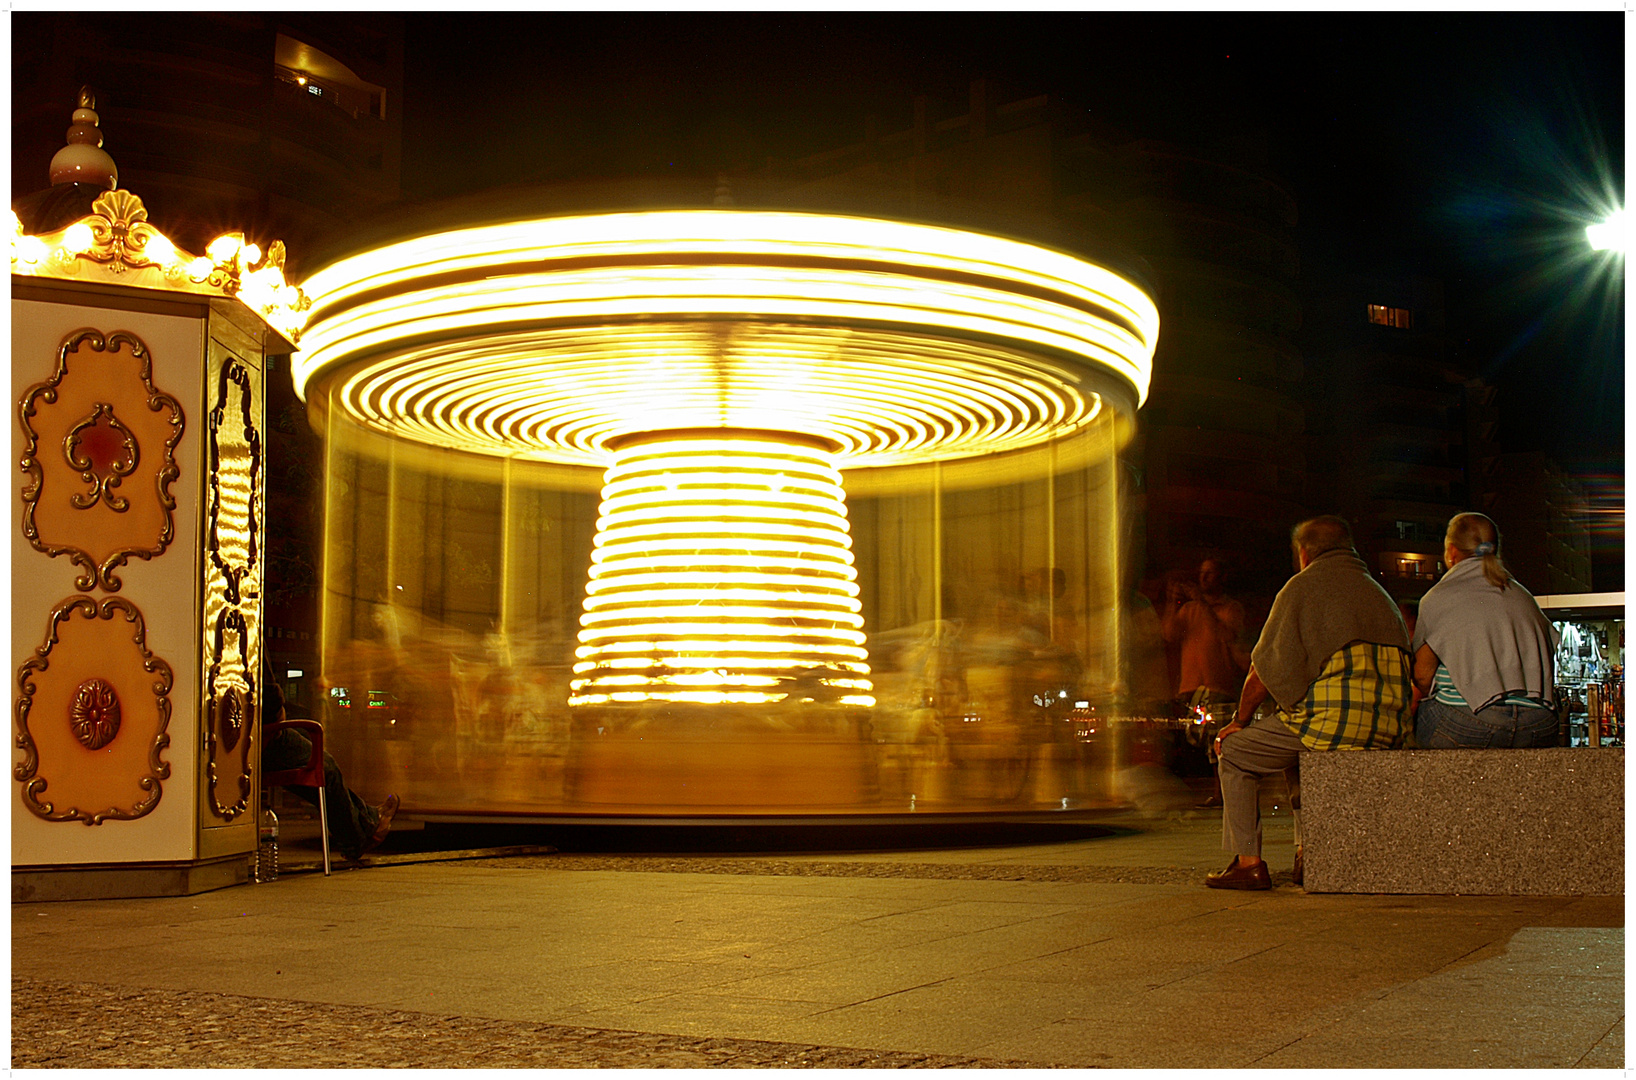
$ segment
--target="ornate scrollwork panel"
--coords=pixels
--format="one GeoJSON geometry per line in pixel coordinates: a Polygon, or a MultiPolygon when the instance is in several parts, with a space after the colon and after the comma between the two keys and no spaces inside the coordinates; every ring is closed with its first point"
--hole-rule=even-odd
{"type": "Polygon", "coordinates": [[[230,356],[221,362],[212,407],[209,414],[209,496],[207,550],[213,567],[221,575],[228,605],[239,604],[241,584],[258,570],[259,497],[262,462],[261,436],[256,427],[253,373],[230,356]]]}
{"type": "Polygon", "coordinates": [[[27,810],[47,821],[81,821],[88,825],[140,818],[157,807],[171,766],[162,757],[170,742],[172,669],[147,648],[145,622],[140,610],[125,598],[76,596],[61,602],[49,615],[46,639],[18,669],[14,710],[15,742],[25,758],[13,771],[27,810]]]}
{"type": "Polygon", "coordinates": [[[113,572],[132,558],[150,559],[163,553],[173,539],[176,501],[169,488],[179,475],[175,451],[186,426],[181,404],[172,396],[154,387],[151,356],[145,344],[133,334],[121,331],[106,335],[89,327],[71,332],[60,345],[54,374],[26,390],[17,407],[25,443],[19,466],[29,479],[22,493],[22,534],[35,549],[52,557],[65,555],[84,572],[74,582],[76,589],[118,591],[122,582],[113,572]],[[45,445],[61,445],[62,455],[40,453],[45,445]]]}
{"type": "Polygon", "coordinates": [[[71,496],[70,503],[77,509],[89,509],[102,499],[112,511],[123,512],[129,509],[129,500],[113,492],[122,479],[134,471],[141,456],[134,435],[114,416],[112,404],[98,401],[91,415],[72,427],[64,443],[64,456],[71,468],[80,471],[81,480],[92,485],[89,492],[71,496]]]}
{"type": "Polygon", "coordinates": [[[253,787],[254,728],[250,721],[259,692],[257,676],[247,661],[252,649],[244,614],[235,608],[224,608],[217,614],[213,628],[211,664],[207,670],[206,699],[208,703],[202,734],[209,808],[214,816],[230,822],[248,809],[253,787]]]}
{"type": "Polygon", "coordinates": [[[208,709],[202,745],[209,813],[229,822],[247,810],[253,786],[253,726],[247,722],[259,700],[260,548],[263,452],[258,413],[259,373],[218,342],[213,344],[211,395],[207,420],[207,474],[204,668],[208,709]]]}

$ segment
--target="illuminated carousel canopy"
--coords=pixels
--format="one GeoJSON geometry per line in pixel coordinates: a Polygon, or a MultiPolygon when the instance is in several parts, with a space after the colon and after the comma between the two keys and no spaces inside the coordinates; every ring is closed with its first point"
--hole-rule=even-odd
{"type": "Polygon", "coordinates": [[[874,703],[839,469],[897,465],[1014,451],[1079,431],[1098,415],[1111,391],[1129,411],[1145,397],[1158,325],[1156,308],[1142,289],[1107,269],[1057,251],[984,234],[893,221],[803,213],[709,209],[553,217],[442,232],[371,250],[328,266],[308,280],[314,318],[291,368],[303,398],[321,386],[331,406],[382,435],[469,453],[607,468],[569,704],[600,709],[759,709],[782,703],[867,708],[874,703]]]}
{"type": "Polygon", "coordinates": [[[1153,303],[1138,287],[1105,268],[1038,246],[966,231],[874,219],[803,213],[709,210],[556,217],[438,233],[380,248],[330,265],[307,282],[314,319],[294,363],[298,391],[326,382],[340,407],[368,427],[427,444],[485,454],[603,467],[611,462],[610,441],[637,431],[673,428],[740,428],[805,432],[831,441],[848,468],[954,458],[1024,447],[1076,430],[1094,418],[1109,379],[1139,404],[1146,394],[1158,321],[1153,303]]]}

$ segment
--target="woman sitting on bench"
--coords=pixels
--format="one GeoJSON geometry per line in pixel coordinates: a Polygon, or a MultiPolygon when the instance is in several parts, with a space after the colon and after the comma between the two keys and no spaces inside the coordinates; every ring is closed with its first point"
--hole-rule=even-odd
{"type": "Polygon", "coordinates": [[[1557,746],[1560,725],[1554,709],[1554,656],[1559,638],[1530,593],[1512,577],[1500,558],[1500,536],[1494,521],[1479,513],[1462,513],[1449,521],[1444,552],[1448,572],[1422,598],[1412,645],[1414,682],[1424,696],[1415,718],[1415,744],[1422,748],[1493,748],[1557,746]]]}

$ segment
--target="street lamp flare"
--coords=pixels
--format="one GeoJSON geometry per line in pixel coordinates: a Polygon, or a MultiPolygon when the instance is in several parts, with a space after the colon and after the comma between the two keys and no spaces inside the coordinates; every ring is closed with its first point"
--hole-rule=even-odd
{"type": "Polygon", "coordinates": [[[1621,209],[1611,213],[1605,221],[1587,226],[1586,233],[1587,239],[1593,249],[1611,251],[1622,255],[1625,250],[1625,239],[1626,233],[1625,212],[1621,209]]]}

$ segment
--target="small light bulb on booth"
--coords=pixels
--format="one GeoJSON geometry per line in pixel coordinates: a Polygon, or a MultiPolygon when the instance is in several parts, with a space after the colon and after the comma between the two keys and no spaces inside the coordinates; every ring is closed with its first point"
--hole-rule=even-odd
{"type": "Polygon", "coordinates": [[[78,222],[66,229],[61,242],[61,249],[65,252],[71,254],[78,254],[89,250],[94,246],[95,238],[91,228],[83,222],[78,222]]]}

